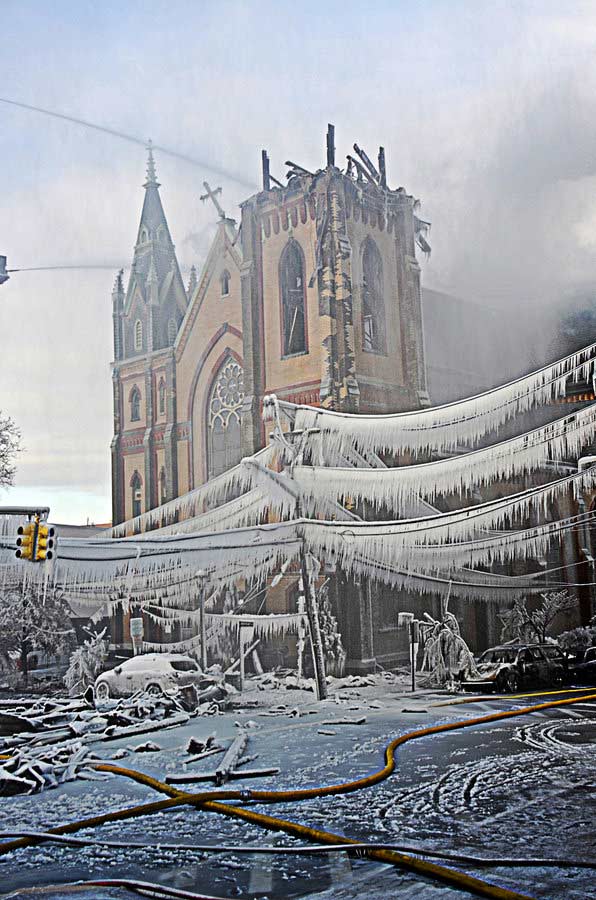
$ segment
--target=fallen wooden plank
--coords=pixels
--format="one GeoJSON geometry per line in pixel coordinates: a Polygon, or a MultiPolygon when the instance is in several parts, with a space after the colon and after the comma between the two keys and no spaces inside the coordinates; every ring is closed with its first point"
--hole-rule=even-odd
{"type": "Polygon", "coordinates": [[[324,721],[320,724],[325,725],[333,726],[340,725],[361,725],[366,723],[366,717],[360,717],[356,718],[344,718],[324,721]]]}
{"type": "MultiPolygon", "coordinates": [[[[231,663],[231,664],[224,672],[224,676],[234,673],[240,662],[240,656],[231,663]]],[[[257,647],[261,640],[259,639],[255,641],[245,650],[244,655],[246,656],[250,653],[257,647]]]]}
{"type": "MultiPolygon", "coordinates": [[[[172,775],[167,775],[165,779],[166,783],[171,784],[182,784],[197,783],[209,781],[215,781],[217,785],[217,772],[212,772],[205,773],[172,775]]],[[[227,773],[226,780],[235,780],[258,777],[264,777],[279,774],[280,768],[267,768],[265,769],[254,769],[232,770],[227,773]]]]}
{"type": "Polygon", "coordinates": [[[231,770],[235,768],[238,762],[243,755],[248,743],[248,735],[243,730],[232,742],[225,755],[221,763],[215,771],[217,785],[223,784],[227,779],[231,770]]]}
{"type": "Polygon", "coordinates": [[[225,751],[224,747],[217,746],[208,749],[190,758],[184,762],[189,763],[195,762],[212,755],[221,753],[225,751]]]}
{"type": "Polygon", "coordinates": [[[265,768],[263,769],[250,769],[234,770],[229,773],[229,780],[235,780],[249,778],[269,776],[279,774],[280,770],[279,768],[265,768]]]}

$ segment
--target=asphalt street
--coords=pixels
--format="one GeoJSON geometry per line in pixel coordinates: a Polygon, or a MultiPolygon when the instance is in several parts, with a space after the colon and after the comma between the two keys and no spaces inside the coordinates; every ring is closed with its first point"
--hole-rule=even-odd
{"type": "MultiPolygon", "coordinates": [[[[377,786],[347,795],[250,808],[358,840],[485,858],[596,860],[596,803],[593,774],[596,761],[596,703],[590,702],[422,738],[399,748],[397,772],[377,786]]],[[[226,897],[382,898],[393,894],[418,900],[471,896],[464,891],[431,882],[416,875],[338,852],[301,855],[243,853],[231,850],[212,854],[162,846],[167,843],[223,845],[237,847],[298,847],[299,840],[211,813],[181,808],[77,833],[96,840],[149,842],[161,846],[151,849],[90,847],[78,848],[48,844],[22,849],[0,858],[2,895],[28,888],[93,878],[137,878],[177,889],[226,897]]],[[[266,708],[237,710],[212,718],[193,719],[185,725],[102,747],[106,760],[117,750],[152,740],[161,748],[150,752],[130,752],[118,763],[162,779],[168,773],[212,770],[216,766],[210,758],[186,765],[188,737],[204,738],[215,731],[218,739],[233,738],[242,726],[249,735],[250,767],[278,767],[280,775],[235,785],[278,789],[329,784],[363,776],[383,766],[383,747],[397,735],[433,724],[467,719],[506,709],[514,709],[557,697],[473,699],[454,704],[448,695],[423,692],[414,696],[390,691],[375,699],[374,690],[341,691],[338,698],[319,706],[309,697],[298,707],[273,716],[266,708]]],[[[156,799],[154,790],[113,775],[97,781],[75,781],[37,795],[0,799],[4,829],[38,830],[91,815],[156,799]]],[[[452,859],[440,862],[537,898],[585,898],[593,895],[594,870],[561,866],[479,867],[452,859]]],[[[124,895],[98,888],[81,896],[100,898],[124,895]]]]}

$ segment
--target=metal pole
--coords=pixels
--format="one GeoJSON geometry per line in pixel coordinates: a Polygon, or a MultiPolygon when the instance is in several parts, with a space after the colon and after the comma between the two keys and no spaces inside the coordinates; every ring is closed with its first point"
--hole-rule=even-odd
{"type": "Polygon", "coordinates": [[[244,687],[245,671],[245,646],[243,636],[242,628],[240,628],[240,639],[239,652],[240,674],[239,690],[242,692],[244,687]]]}
{"type": "Polygon", "coordinates": [[[201,669],[205,672],[207,668],[207,651],[206,630],[205,607],[205,592],[204,581],[202,575],[199,582],[200,586],[200,617],[201,639],[201,669]]]}
{"type": "Polygon", "coordinates": [[[410,636],[410,650],[411,672],[411,687],[413,693],[416,689],[416,664],[419,641],[420,630],[418,621],[414,620],[410,622],[409,632],[410,636]]]}

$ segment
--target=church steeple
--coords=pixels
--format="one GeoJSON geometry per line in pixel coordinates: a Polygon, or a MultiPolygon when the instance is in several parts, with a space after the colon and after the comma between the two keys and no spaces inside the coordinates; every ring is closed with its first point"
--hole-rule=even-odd
{"type": "Polygon", "coordinates": [[[188,299],[179,268],[174,246],[161,200],[152,145],[149,140],[147,148],[146,178],[144,184],[144,198],[124,308],[124,327],[123,356],[139,354],[134,342],[134,324],[139,319],[145,322],[146,346],[149,352],[169,347],[168,331],[173,320],[178,326],[186,310],[188,299]]]}

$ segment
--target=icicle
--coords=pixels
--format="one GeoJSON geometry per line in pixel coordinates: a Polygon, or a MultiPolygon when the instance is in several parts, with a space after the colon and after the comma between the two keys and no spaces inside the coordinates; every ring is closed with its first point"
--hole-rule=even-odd
{"type": "Polygon", "coordinates": [[[326,440],[328,452],[345,454],[355,446],[362,452],[428,452],[432,450],[447,452],[462,446],[474,446],[485,435],[496,430],[515,416],[564,396],[567,382],[572,375],[576,380],[589,378],[596,353],[596,344],[591,344],[583,349],[537,371],[507,384],[467,399],[436,407],[389,415],[369,415],[341,413],[324,409],[293,404],[270,396],[266,412],[268,416],[274,406],[294,421],[294,430],[305,432],[311,429],[319,430],[326,440]]]}
{"type": "Polygon", "coordinates": [[[513,480],[546,468],[549,460],[577,458],[584,447],[596,440],[596,403],[570,416],[565,417],[520,436],[473,452],[433,462],[389,468],[336,468],[308,466],[293,466],[292,478],[302,493],[304,502],[309,510],[318,510],[322,501],[344,500],[348,497],[371,504],[376,508],[395,510],[399,513],[415,498],[422,496],[433,502],[440,495],[456,493],[460,495],[489,485],[500,479],[513,480]]]}
{"type": "MultiPolygon", "coordinates": [[[[111,537],[123,537],[127,535],[150,531],[161,527],[166,523],[173,524],[178,519],[184,520],[194,517],[203,512],[203,507],[221,503],[232,493],[245,490],[251,486],[246,483],[247,469],[239,464],[195,489],[153,509],[103,532],[98,540],[111,537]]],[[[275,446],[268,446],[251,457],[267,465],[275,461],[277,452],[275,446]]]]}

